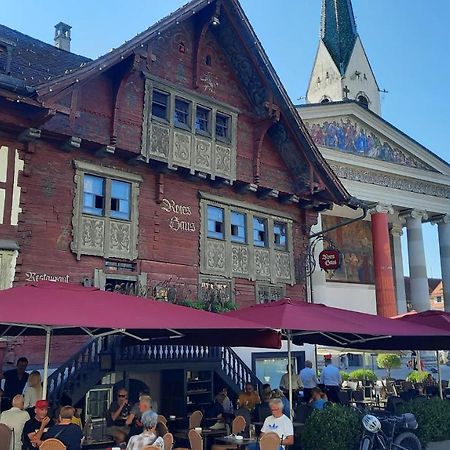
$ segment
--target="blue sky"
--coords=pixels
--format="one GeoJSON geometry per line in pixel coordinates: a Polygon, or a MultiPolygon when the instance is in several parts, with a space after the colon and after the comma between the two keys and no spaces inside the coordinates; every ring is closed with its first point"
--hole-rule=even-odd
{"type": "MultiPolygon", "coordinates": [[[[353,6],[360,35],[381,89],[385,89],[390,92],[382,95],[382,113],[384,118],[446,160],[450,160],[450,41],[447,34],[450,0],[435,0],[427,3],[417,0],[353,0],[353,6]]],[[[2,4],[1,23],[47,42],[52,43],[55,23],[62,21],[72,25],[72,51],[94,58],[121,44],[183,4],[185,0],[40,0],[17,0],[2,4]]],[[[305,93],[318,43],[320,20],[321,0],[241,0],[243,7],[272,62],[294,103],[300,103],[305,93]]],[[[440,276],[436,226],[424,225],[426,244],[428,276],[440,276]]]]}

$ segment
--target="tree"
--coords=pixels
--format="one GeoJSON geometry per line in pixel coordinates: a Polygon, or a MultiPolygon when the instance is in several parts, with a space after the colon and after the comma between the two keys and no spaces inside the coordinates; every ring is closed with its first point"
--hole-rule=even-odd
{"type": "Polygon", "coordinates": [[[396,368],[400,368],[401,366],[401,360],[398,354],[379,354],[377,357],[377,363],[378,367],[385,369],[387,369],[388,373],[388,378],[390,378],[391,373],[391,369],[396,368]]]}

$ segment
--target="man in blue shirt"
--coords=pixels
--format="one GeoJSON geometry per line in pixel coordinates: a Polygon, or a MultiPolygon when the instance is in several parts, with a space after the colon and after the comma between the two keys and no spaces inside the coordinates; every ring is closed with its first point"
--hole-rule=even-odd
{"type": "Polygon", "coordinates": [[[342,383],[342,379],[338,368],[333,365],[331,358],[325,358],[325,367],[322,369],[320,377],[320,384],[325,385],[325,392],[327,396],[329,401],[335,403],[339,403],[338,393],[340,389],[342,383]]]}

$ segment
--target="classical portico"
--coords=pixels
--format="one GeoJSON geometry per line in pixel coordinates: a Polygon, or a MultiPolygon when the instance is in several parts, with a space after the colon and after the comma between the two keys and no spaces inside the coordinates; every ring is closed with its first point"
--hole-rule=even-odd
{"type": "MultiPolygon", "coordinates": [[[[422,227],[425,222],[435,223],[438,234],[446,310],[450,310],[450,169],[449,164],[381,117],[381,105],[379,89],[357,29],[350,0],[323,0],[320,43],[307,91],[306,104],[298,107],[298,111],[320,151],[349,192],[356,197],[376,205],[365,220],[326,234],[344,253],[344,267],[331,276],[317,270],[312,277],[312,292],[315,300],[338,306],[389,316],[407,311],[404,277],[403,254],[408,252],[412,308],[418,311],[430,309],[427,271],[422,227]],[[406,233],[407,245],[402,246],[402,233],[406,233]]],[[[315,229],[325,229],[357,214],[347,208],[335,208],[322,213],[321,223],[315,229]]]]}

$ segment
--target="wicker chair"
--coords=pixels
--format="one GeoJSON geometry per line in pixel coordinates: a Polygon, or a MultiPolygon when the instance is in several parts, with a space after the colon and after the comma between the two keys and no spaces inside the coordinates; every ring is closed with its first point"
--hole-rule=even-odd
{"type": "Polygon", "coordinates": [[[9,450],[10,448],[10,443],[12,439],[13,431],[12,429],[5,424],[0,424],[0,450],[9,450]]]}
{"type": "Polygon", "coordinates": [[[163,438],[164,444],[164,450],[172,450],[174,441],[174,438],[172,434],[170,433],[166,433],[163,438]]]}
{"type": "MultiPolygon", "coordinates": [[[[245,418],[241,416],[238,416],[232,421],[231,428],[232,433],[236,435],[243,432],[244,431],[246,426],[246,422],[245,418]]],[[[232,450],[237,449],[237,445],[229,444],[216,444],[212,445],[211,450],[232,450]]]]}
{"type": "Polygon", "coordinates": [[[39,446],[39,450],[66,450],[67,447],[58,439],[54,438],[49,438],[42,442],[43,443],[39,446]]]}
{"type": "Polygon", "coordinates": [[[165,423],[163,424],[167,425],[167,421],[166,417],[162,415],[158,415],[158,418],[157,419],[158,423],[165,423]]]}
{"type": "Polygon", "coordinates": [[[193,429],[201,426],[201,422],[203,417],[203,413],[201,411],[197,410],[193,412],[189,418],[189,429],[193,429]]]}
{"type": "Polygon", "coordinates": [[[280,438],[277,433],[272,432],[268,432],[263,434],[260,440],[260,449],[263,450],[278,450],[280,447],[280,438]]]}
{"type": "Polygon", "coordinates": [[[188,434],[191,450],[203,450],[203,439],[200,433],[199,433],[193,429],[191,429],[188,434]]]}

